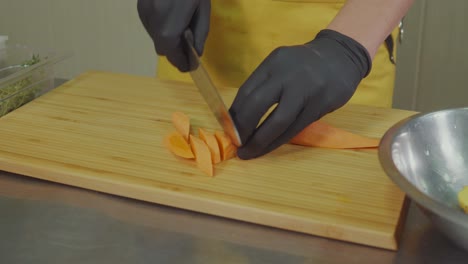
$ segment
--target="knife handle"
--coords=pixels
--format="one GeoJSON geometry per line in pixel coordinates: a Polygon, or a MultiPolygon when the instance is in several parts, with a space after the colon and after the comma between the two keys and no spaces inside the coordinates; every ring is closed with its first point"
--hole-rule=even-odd
{"type": "Polygon", "coordinates": [[[197,69],[200,63],[198,56],[198,54],[194,47],[194,37],[192,32],[191,29],[186,29],[184,32],[184,37],[183,41],[184,45],[184,49],[187,59],[188,59],[189,71],[192,71],[197,69]]]}

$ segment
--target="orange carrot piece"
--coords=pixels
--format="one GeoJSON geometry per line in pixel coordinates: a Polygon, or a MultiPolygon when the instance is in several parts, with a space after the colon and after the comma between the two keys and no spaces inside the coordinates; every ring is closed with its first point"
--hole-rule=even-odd
{"type": "Polygon", "coordinates": [[[198,168],[209,176],[213,176],[213,166],[211,158],[211,153],[208,147],[204,141],[192,135],[189,135],[190,143],[190,145],[195,156],[196,163],[198,168]]]}
{"type": "Polygon", "coordinates": [[[220,147],[221,159],[223,161],[236,157],[237,153],[237,148],[232,142],[232,141],[228,135],[223,132],[219,131],[215,131],[215,138],[217,139],[219,147],[220,147]]]}
{"type": "Polygon", "coordinates": [[[212,163],[215,164],[219,163],[221,161],[221,157],[220,150],[218,143],[214,135],[215,134],[210,133],[205,130],[201,128],[199,128],[199,137],[205,142],[209,149],[211,153],[211,155],[212,163]]]}
{"type": "Polygon", "coordinates": [[[165,144],[168,149],[174,154],[180,157],[185,158],[192,159],[195,157],[193,153],[189,144],[184,138],[178,131],[174,131],[167,136],[166,136],[165,140],[165,144]]]}
{"type": "Polygon", "coordinates": [[[181,112],[174,112],[172,115],[172,120],[173,124],[176,129],[185,139],[188,143],[190,131],[190,120],[188,116],[181,112]]]}
{"type": "Polygon", "coordinates": [[[298,145],[316,147],[339,149],[348,149],[371,148],[379,147],[380,140],[378,138],[374,138],[358,135],[342,129],[334,127],[322,121],[316,121],[308,126],[293,138],[289,143],[298,145]]]}

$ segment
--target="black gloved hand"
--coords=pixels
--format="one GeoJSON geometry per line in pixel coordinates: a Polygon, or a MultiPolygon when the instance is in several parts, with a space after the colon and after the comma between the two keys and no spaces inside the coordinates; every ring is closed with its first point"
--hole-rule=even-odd
{"type": "Polygon", "coordinates": [[[231,114],[238,129],[243,145],[238,150],[238,156],[242,159],[249,159],[258,157],[267,153],[288,142],[308,125],[325,115],[341,107],[350,100],[361,80],[369,74],[372,64],[371,59],[367,51],[363,46],[347,36],[332,30],[322,30],[312,42],[301,45],[278,48],[267,57],[241,87],[230,109],[231,114]],[[257,129],[258,123],[265,113],[278,102],[276,108],[257,129]]]}
{"type": "Polygon", "coordinates": [[[200,57],[203,52],[204,46],[209,30],[211,5],[210,0],[138,0],[137,7],[140,19],[146,30],[152,39],[158,55],[166,56],[169,61],[182,72],[187,72],[189,68],[187,55],[184,49],[183,34],[186,29],[191,29],[194,36],[194,46],[200,57]]]}

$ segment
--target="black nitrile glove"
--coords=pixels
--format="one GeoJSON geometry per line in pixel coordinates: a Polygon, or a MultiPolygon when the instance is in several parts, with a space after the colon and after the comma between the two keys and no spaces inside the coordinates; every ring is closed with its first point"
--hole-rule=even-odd
{"type": "Polygon", "coordinates": [[[146,30],[152,39],[157,53],[162,56],[166,56],[169,61],[182,72],[187,72],[189,69],[187,54],[184,50],[183,34],[186,29],[190,29],[193,33],[194,37],[194,46],[200,57],[203,52],[204,46],[209,30],[211,5],[209,0],[138,0],[137,7],[140,19],[146,30]]]}
{"type": "Polygon", "coordinates": [[[243,145],[238,150],[238,156],[242,159],[249,159],[258,157],[268,153],[289,141],[307,126],[327,114],[341,107],[350,100],[361,80],[369,74],[372,64],[371,59],[367,51],[363,46],[347,36],[332,30],[324,30],[318,33],[314,40],[306,44],[279,48],[272,52],[260,65],[240,88],[230,110],[232,116],[239,132],[243,145]],[[258,123],[265,113],[278,102],[276,108],[257,129],[258,123]]]}

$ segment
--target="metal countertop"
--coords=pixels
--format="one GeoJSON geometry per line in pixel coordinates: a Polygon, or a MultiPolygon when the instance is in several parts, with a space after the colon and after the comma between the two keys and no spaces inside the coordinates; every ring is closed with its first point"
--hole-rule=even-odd
{"type": "Polygon", "coordinates": [[[452,245],[445,237],[435,230],[418,208],[411,204],[399,250],[395,252],[247,223],[158,205],[25,177],[0,171],[0,263],[36,263],[65,263],[69,264],[80,263],[201,263],[205,264],[216,263],[367,263],[467,263],[468,253],[452,245]]]}

